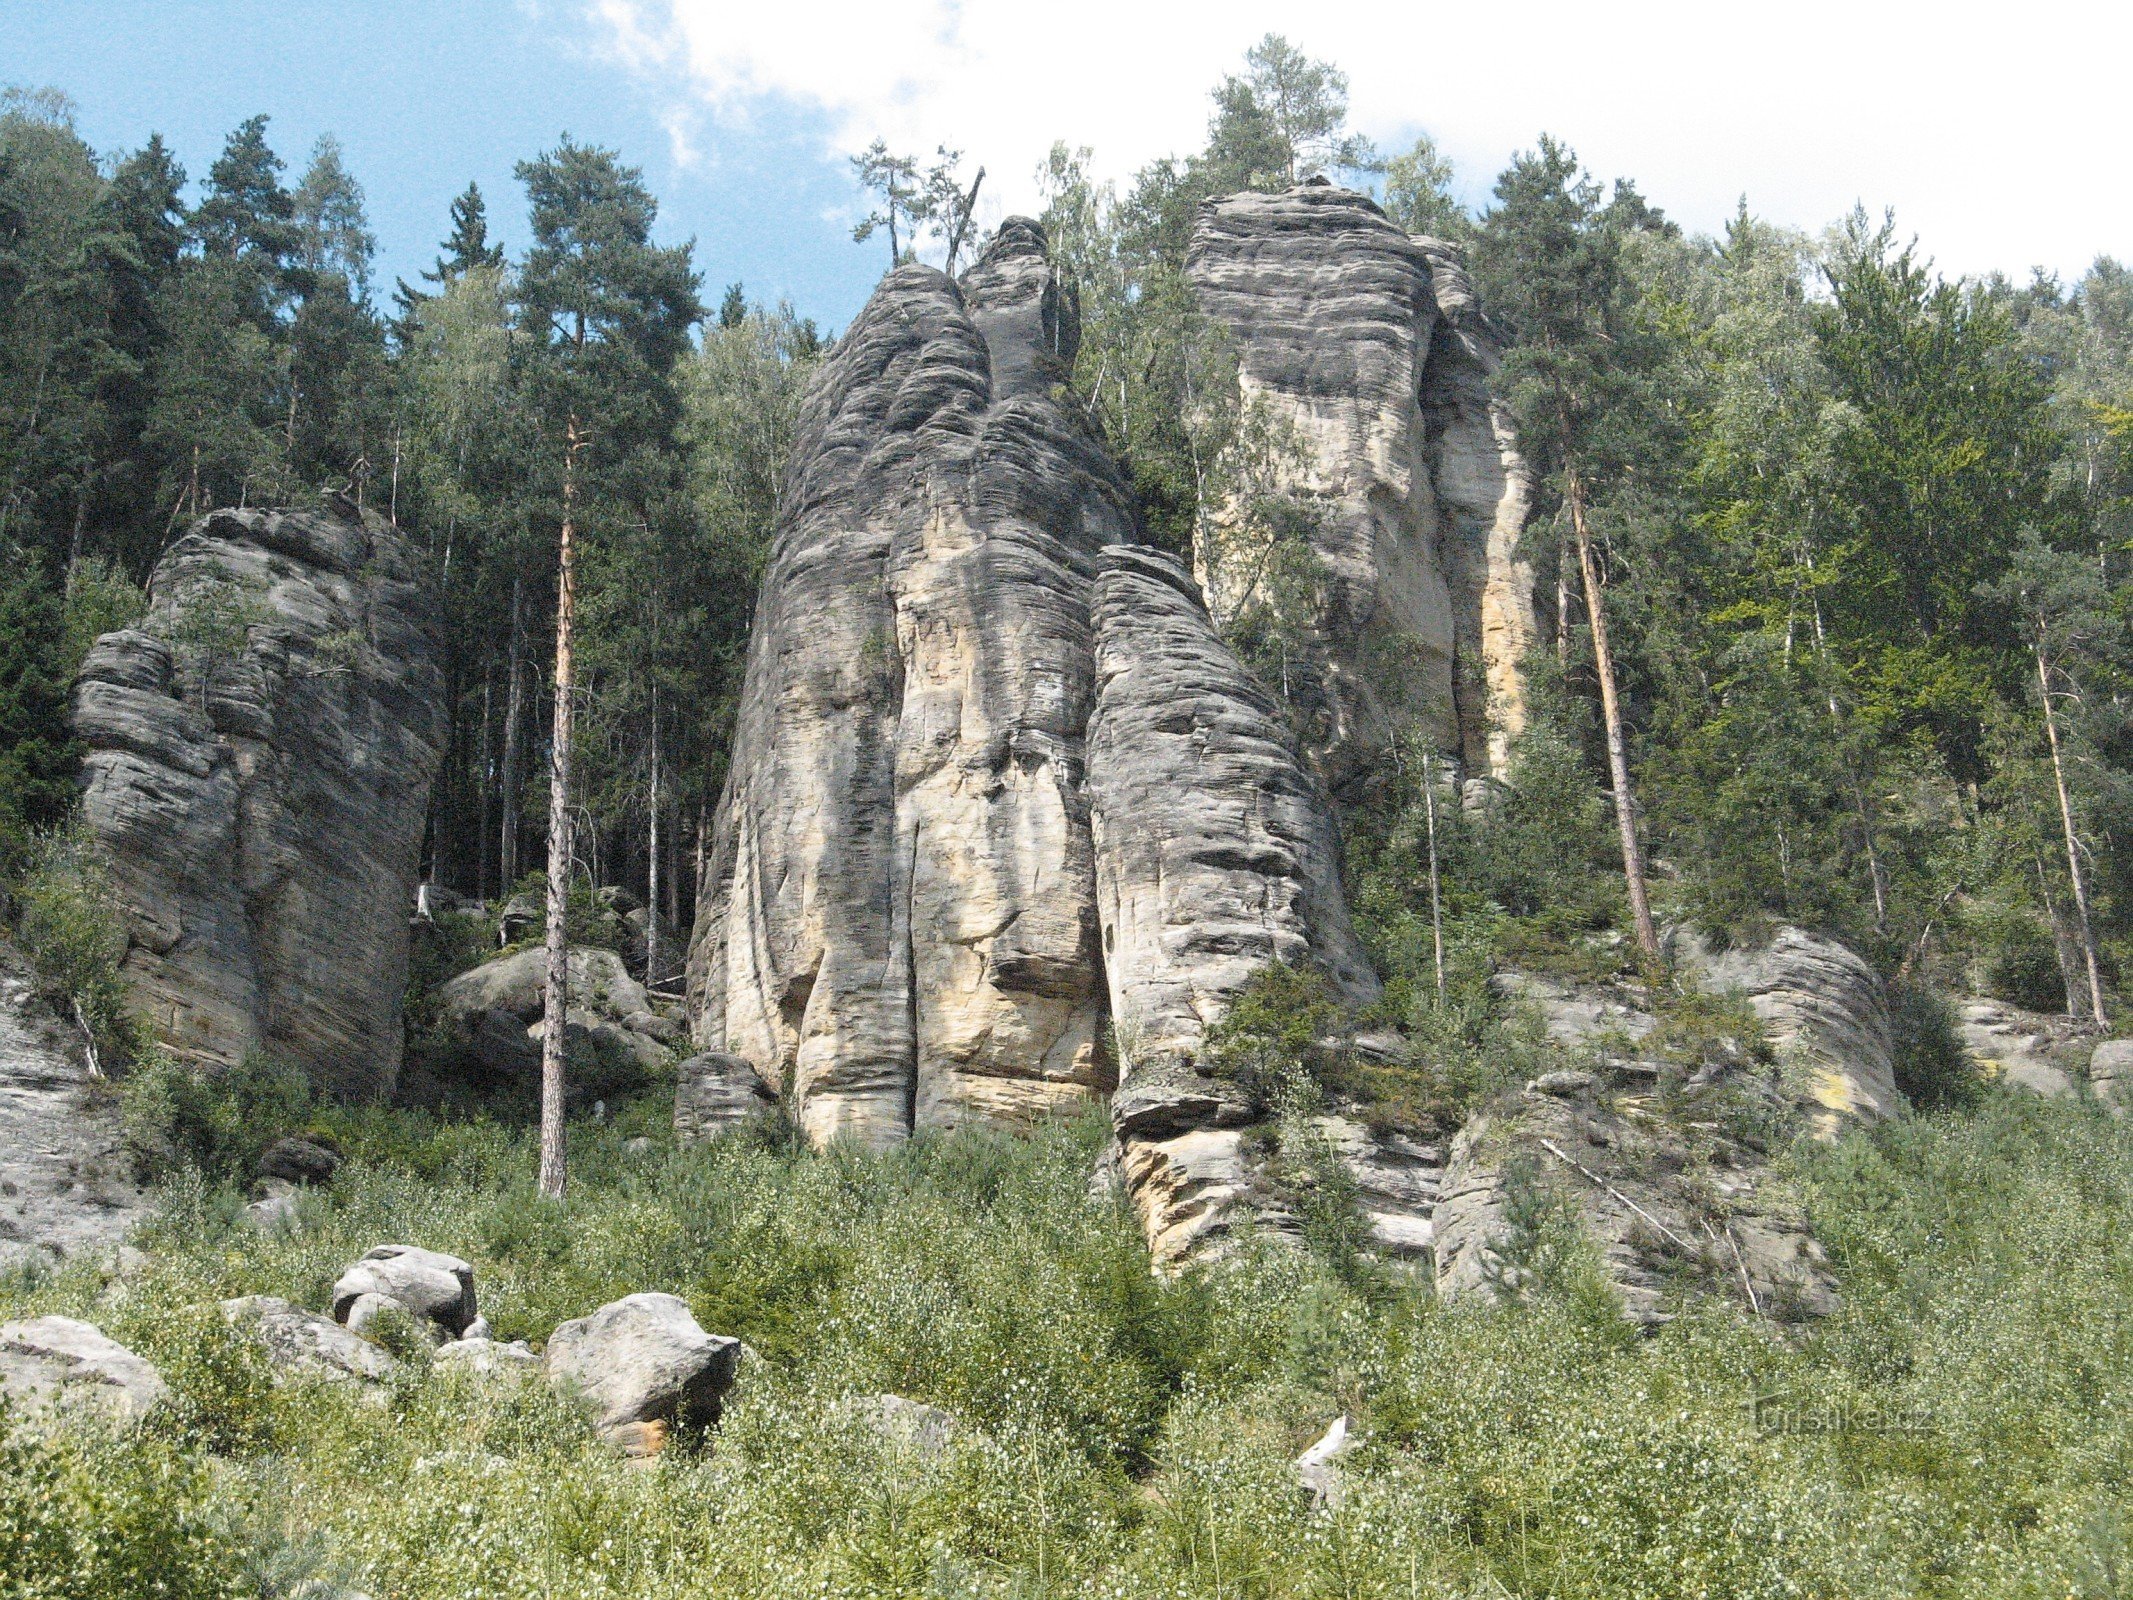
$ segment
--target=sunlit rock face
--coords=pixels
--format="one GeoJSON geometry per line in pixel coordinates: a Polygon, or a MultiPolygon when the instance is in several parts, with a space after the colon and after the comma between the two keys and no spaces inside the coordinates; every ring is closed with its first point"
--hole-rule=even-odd
{"type": "Polygon", "coordinates": [[[824,366],[804,407],[788,494],[756,616],[732,763],[691,961],[691,1002],[700,1044],[742,1057],[784,1090],[809,1136],[886,1143],[917,1127],[1039,1116],[1111,1086],[1082,745],[1093,693],[1088,597],[1098,550],[1138,535],[1129,493],[1102,444],[1052,394],[1074,352],[1077,330],[1033,224],[1009,223],[960,285],[922,265],[893,271],[824,366]]]}
{"type": "Polygon", "coordinates": [[[1277,670],[1288,700],[1303,715],[1305,753],[1336,797],[1356,798],[1385,770],[1394,738],[1419,736],[1478,776],[1501,767],[1505,743],[1526,721],[1520,663],[1534,631],[1531,569],[1517,556],[1532,488],[1507,420],[1487,391],[1500,346],[1479,307],[1455,246],[1403,233],[1365,196],[1315,182],[1278,194],[1240,193],[1202,205],[1186,265],[1201,310],[1225,333],[1236,360],[1256,479],[1286,490],[1299,510],[1310,560],[1303,569],[1269,548],[1270,527],[1234,502],[1202,522],[1195,568],[1217,622],[1227,629],[1259,607],[1281,614],[1289,640],[1277,670]]]}
{"type": "Polygon", "coordinates": [[[1187,570],[1147,546],[1122,473],[1060,389],[1076,344],[1075,318],[1034,224],[1011,220],[960,283],[917,265],[893,271],[824,366],[810,394],[754,628],[733,756],[690,960],[690,1015],[704,1061],[749,1064],[818,1143],[846,1135],[878,1147],[930,1126],[1033,1120],[1113,1089],[1126,1180],[1160,1249],[1175,1255],[1226,1229],[1248,1185],[1178,1177],[1209,1141],[1229,1151],[1252,1111],[1199,1067],[1200,1043],[1241,985],[1270,960],[1321,962],[1353,999],[1376,993],[1342,900],[1332,808],[1292,746],[1279,708],[1220,641],[1187,570]]]}
{"type": "Polygon", "coordinates": [[[255,1049],[302,1070],[325,1091],[362,1097],[390,1091],[400,1065],[412,902],[429,794],[446,736],[440,612],[406,539],[379,518],[348,505],[319,511],[220,510],[204,518],[157,563],[142,623],[99,639],[86,658],[73,695],[73,723],[85,744],[83,820],[105,853],[130,932],[125,967],[136,1010],[164,1044],[184,1057],[229,1064],[255,1049]]]}

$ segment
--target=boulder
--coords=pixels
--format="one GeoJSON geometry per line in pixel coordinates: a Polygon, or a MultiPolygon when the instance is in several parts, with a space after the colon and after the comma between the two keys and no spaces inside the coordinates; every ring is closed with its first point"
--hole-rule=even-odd
{"type": "Polygon", "coordinates": [[[1243,398],[1278,434],[1274,460],[1259,471],[1304,503],[1315,564],[1310,583],[1277,590],[1266,579],[1265,534],[1219,506],[1196,527],[1195,565],[1215,616],[1225,625],[1255,608],[1294,609],[1285,676],[1305,719],[1304,748],[1322,781],[1342,798],[1365,791],[1389,768],[1384,754],[1396,730],[1416,726],[1471,773],[1492,771],[1526,718],[1521,659],[1535,633],[1532,572],[1517,550],[1534,491],[1505,414],[1488,393],[1500,350],[1454,245],[1404,234],[1366,196],[1322,183],[1273,194],[1244,192],[1201,205],[1185,269],[1200,310],[1229,336],[1243,398]]]}
{"type": "Polygon", "coordinates": [[[477,1303],[472,1266],[459,1258],[408,1245],[388,1244],[373,1248],[343,1273],[332,1290],[332,1315],[337,1322],[356,1328],[360,1301],[374,1297],[361,1307],[364,1322],[382,1302],[397,1305],[420,1325],[427,1324],[449,1338],[457,1338],[477,1317],[477,1303]]]}
{"type": "Polygon", "coordinates": [[[94,1255],[111,1248],[143,1211],[146,1204],[125,1145],[118,1101],[90,1070],[77,1029],[62,1021],[41,994],[27,960],[10,941],[0,936],[0,1265],[29,1264],[44,1267],[85,1252],[94,1255]]]}
{"type": "Polygon", "coordinates": [[[856,1397],[839,1404],[838,1410],[857,1419],[869,1430],[897,1448],[929,1462],[943,1456],[966,1430],[953,1414],[941,1408],[891,1393],[856,1397]]]}
{"type": "Polygon", "coordinates": [[[45,1419],[68,1415],[91,1416],[122,1423],[138,1421],[169,1401],[172,1393],[154,1365],[111,1339],[91,1323],[50,1315],[0,1325],[0,1390],[18,1410],[45,1419]]]}
{"type": "Polygon", "coordinates": [[[329,1382],[379,1382],[389,1377],[397,1364],[391,1353],[329,1317],[300,1308],[280,1297],[256,1295],[221,1301],[220,1310],[227,1323],[257,1339],[265,1350],[277,1384],[299,1378],[314,1378],[329,1382]]]}
{"type": "MultiPolygon", "coordinates": [[[[657,1015],[642,985],[629,975],[619,954],[594,946],[571,949],[566,1031],[572,1090],[582,1093],[606,1093],[633,1086],[664,1069],[683,1033],[679,1025],[657,1015]]],[[[438,990],[436,1004],[446,1048],[459,1069],[493,1082],[524,1082],[537,1077],[541,1061],[546,952],[536,947],[507,953],[455,976],[438,990]]]]}
{"type": "Polygon", "coordinates": [[[339,1153],[326,1145],[306,1137],[287,1136],[276,1140],[262,1153],[255,1167],[255,1177],[302,1185],[321,1186],[329,1183],[341,1162],[339,1153]]]}
{"type": "Polygon", "coordinates": [[[711,1051],[694,1053],[679,1065],[674,1122],[677,1137],[684,1143],[707,1139],[778,1110],[777,1094],[750,1062],[725,1052],[711,1051]]]}
{"type": "Polygon", "coordinates": [[[2085,1059],[2093,1061],[2085,1027],[2068,1016],[2033,1013],[1991,998],[1970,997],[1958,1003],[1958,1026],[1962,1042],[1986,1076],[2007,1085],[2051,1098],[2075,1094],[2076,1077],[2085,1059]]]}
{"type": "Polygon", "coordinates": [[[433,1358],[436,1366],[442,1370],[463,1371],[483,1377],[506,1376],[521,1376],[536,1370],[542,1361],[522,1339],[501,1343],[489,1337],[469,1337],[441,1346],[433,1358]]]}
{"type": "Polygon", "coordinates": [[[544,1365],[550,1384],[584,1409],[600,1437],[634,1457],[657,1455],[673,1430],[715,1426],[735,1377],[742,1346],[737,1339],[705,1333],[681,1298],[665,1293],[636,1293],[604,1306],[587,1317],[561,1323],[549,1336],[544,1365]]]}
{"type": "Polygon", "coordinates": [[[304,1071],[321,1090],[358,1097],[390,1091],[400,1063],[413,898],[429,790],[446,737],[440,611],[410,542],[380,519],[345,506],[318,511],[224,509],[199,520],[157,563],[141,624],[100,638],[83,663],[73,696],[73,727],[84,743],[82,820],[111,861],[113,887],[130,925],[125,967],[135,1007],[165,1046],[183,1058],[232,1065],[254,1050],[304,1071]]]}
{"type": "Polygon", "coordinates": [[[301,1218],[296,1199],[292,1193],[277,1192],[250,1203],[244,1208],[247,1222],[259,1232],[270,1234],[293,1233],[301,1227],[301,1218]]]}
{"type": "Polygon", "coordinates": [[[2133,1109],[2133,1040],[2106,1040],[2096,1045],[2091,1055],[2088,1075],[2092,1094],[2112,1110],[2114,1114],[2123,1116],[2133,1109]]]}
{"type": "Polygon", "coordinates": [[[1341,1461],[1354,1447],[1350,1420],[1345,1414],[1336,1418],[1323,1435],[1296,1458],[1295,1469],[1299,1483],[1310,1494],[1315,1507],[1337,1512],[1342,1502],[1343,1481],[1341,1461]]]}
{"type": "Polygon", "coordinates": [[[1650,1327],[1670,1319],[1673,1299],[1691,1286],[1733,1297],[1758,1314],[1788,1321],[1827,1314],[1836,1307],[1834,1280],[1800,1206],[1772,1178],[1767,1157],[1745,1134],[1728,1128],[1758,1095],[1773,1110],[1781,1095],[1774,1074],[1757,1084],[1738,1080],[1707,1085],[1680,1105],[1664,1106],[1651,1089],[1611,1089],[1588,1071],[1552,1072],[1496,1099],[1453,1139],[1433,1216],[1436,1289],[1441,1300],[1516,1294],[1531,1274],[1545,1271],[1558,1242],[1536,1218],[1559,1216],[1587,1238],[1631,1322],[1650,1327]]]}

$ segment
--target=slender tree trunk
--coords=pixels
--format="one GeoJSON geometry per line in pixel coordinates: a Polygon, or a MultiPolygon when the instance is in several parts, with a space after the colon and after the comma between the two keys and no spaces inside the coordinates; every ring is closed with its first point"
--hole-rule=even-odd
{"type": "Polygon", "coordinates": [[[661,869],[661,809],[663,805],[658,690],[653,689],[648,818],[648,848],[646,916],[646,984],[648,988],[656,987],[660,977],[661,869]]]}
{"type": "Polygon", "coordinates": [[[2079,941],[2067,927],[2051,888],[2041,852],[2033,852],[2033,862],[2040,888],[2040,897],[2051,933],[2056,961],[2061,971],[2067,1014],[2071,1017],[2079,1017],[2083,1003],[2081,966],[2079,941]]]}
{"type": "Polygon", "coordinates": [[[1570,559],[1567,541],[1559,541],[1556,590],[1555,647],[1559,670],[1567,674],[1570,656],[1570,607],[1571,587],[1569,579],[1570,559]]]}
{"type": "Polygon", "coordinates": [[[1440,1008],[1446,1001],[1446,985],[1439,860],[1436,826],[1434,752],[1424,749],[1424,790],[1432,921],[1435,985],[1440,1008]]]}
{"type": "Polygon", "coordinates": [[[499,839],[500,895],[509,895],[518,877],[519,790],[521,779],[525,690],[525,654],[523,646],[522,577],[514,574],[508,647],[508,685],[504,730],[504,745],[500,777],[500,810],[499,839]]]}
{"type": "Polygon", "coordinates": [[[573,724],[573,632],[575,598],[574,525],[576,490],[575,468],[580,444],[579,420],[573,412],[567,422],[559,554],[553,726],[551,754],[546,941],[541,1090],[539,1191],[545,1199],[561,1199],[565,1186],[564,1082],[568,977],[567,899],[571,865],[570,771],[573,724]]]}
{"type": "MultiPolygon", "coordinates": [[[[1858,770],[1845,747],[1844,723],[1832,675],[1827,678],[1827,705],[1839,742],[1839,752],[1862,831],[1862,840],[1869,868],[1877,934],[1887,931],[1887,888],[1876,844],[1874,820],[1858,770]]],[[[1813,604],[1812,616],[1818,660],[1824,673],[1830,674],[1825,630],[1818,597],[1813,604]]],[[[1808,571],[1814,571],[1811,556],[1807,561],[1808,571]]]]}
{"type": "Polygon", "coordinates": [[[479,749],[477,755],[477,812],[474,848],[474,881],[476,899],[484,901],[490,899],[487,850],[491,831],[490,807],[492,792],[490,777],[494,747],[493,707],[494,661],[493,653],[485,666],[483,688],[483,711],[479,749]]]}
{"type": "Polygon", "coordinates": [[[2046,649],[2041,635],[2034,648],[2050,754],[2070,875],[2070,880],[2093,1017],[2099,1027],[2107,1026],[2098,948],[2093,929],[2088,896],[2053,704],[2053,693],[2046,649]]]}
{"type": "Polygon", "coordinates": [[[1658,959],[1659,948],[1648,899],[1644,859],[1638,832],[1615,671],[1589,526],[1585,514],[1582,486],[1574,468],[1569,472],[1568,489],[1586,608],[1600,684],[1611,780],[1622,850],[1624,871],[1639,950],[1649,959],[1658,959]]]}

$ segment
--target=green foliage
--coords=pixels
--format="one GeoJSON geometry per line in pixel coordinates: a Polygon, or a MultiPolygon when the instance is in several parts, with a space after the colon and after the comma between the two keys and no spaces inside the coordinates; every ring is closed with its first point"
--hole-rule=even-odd
{"type": "Polygon", "coordinates": [[[164,1180],[191,1167],[216,1182],[248,1182],[261,1153],[274,1139],[305,1129],[315,1106],[310,1085],[300,1072],[254,1053],[235,1066],[191,1065],[159,1051],[149,1054],[121,1084],[126,1141],[145,1177],[164,1180]]]}
{"type": "Polygon", "coordinates": [[[66,730],[66,701],[71,675],[66,666],[67,627],[64,607],[34,560],[0,575],[0,865],[8,865],[25,849],[30,831],[59,823],[72,803],[80,746],[66,730]]]}
{"type": "MultiPolygon", "coordinates": [[[[50,1595],[154,1592],[85,1577],[154,1530],[174,1594],[223,1594],[213,1575],[299,1573],[387,1597],[481,1592],[715,1597],[812,1592],[1008,1595],[1419,1593],[1665,1597],[2093,1594],[2124,1555],[2129,1469],[2119,1418],[2133,1388],[2133,1131],[2090,1108],[1993,1092],[1971,1112],[1924,1115],[1790,1157],[1843,1284],[1838,1313],[1789,1337],[1718,1301],[1638,1336],[1598,1292],[1541,1173],[1520,1190],[1524,1272],[1508,1307],[1443,1307],[1395,1278],[1348,1279],[1318,1253],[1250,1241],[1218,1271],[1167,1282],[1150,1274],[1131,1215],[1085,1196],[1101,1124],[925,1139],[885,1155],[772,1148],[746,1138],[632,1158],[629,1124],[574,1127],[574,1189],[559,1207],[531,1204],[529,1134],[364,1108],[329,1108],[350,1161],[292,1236],[250,1233],[226,1190],[175,1184],[123,1301],[96,1313],[203,1411],[110,1446],[94,1438],[1,1445],[0,1525],[50,1595]],[[392,1237],[466,1255],[500,1334],[532,1337],[626,1290],[665,1287],[755,1347],[711,1449],[637,1470],[602,1451],[543,1384],[488,1384],[416,1362],[373,1404],[335,1384],[264,1387],[213,1338],[215,1298],[262,1291],[317,1305],[352,1254],[392,1237]],[[849,1398],[887,1390],[948,1407],[960,1428],[937,1455],[876,1432],[849,1398]],[[1292,1458],[1343,1411],[1356,1423],[1339,1510],[1314,1510],[1293,1479],[1292,1458]]],[[[81,1272],[0,1291],[0,1315],[87,1311],[98,1282],[81,1272]]]]}
{"type": "Polygon", "coordinates": [[[14,887],[18,916],[16,932],[46,992],[85,1030],[99,1055],[121,1064],[140,1044],[140,1030],[128,1007],[122,969],[128,938],[124,914],[110,887],[106,865],[86,831],[77,825],[41,834],[30,843],[24,872],[14,887]]]}
{"type": "Polygon", "coordinates": [[[1898,980],[1887,986],[1896,1084],[1914,1107],[1927,1111],[1975,1108],[1985,1091],[1975,1061],[1962,1042],[1949,1003],[1935,991],[1914,982],[1898,980]]]}
{"type": "Polygon", "coordinates": [[[206,1511],[210,1478],[184,1449],[157,1441],[34,1437],[15,1424],[0,1401],[0,1568],[10,1596],[30,1600],[241,1600],[239,1553],[220,1535],[206,1511]]]}

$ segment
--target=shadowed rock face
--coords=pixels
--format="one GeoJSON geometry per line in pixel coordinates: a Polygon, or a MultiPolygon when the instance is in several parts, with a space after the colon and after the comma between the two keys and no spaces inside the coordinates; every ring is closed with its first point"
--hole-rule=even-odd
{"type": "MultiPolygon", "coordinates": [[[[1478,774],[1501,764],[1502,741],[1520,729],[1525,713],[1519,663],[1534,630],[1531,571],[1515,555],[1532,489],[1506,420],[1486,389],[1499,352],[1453,245],[1403,234],[1365,196],[1317,183],[1274,194],[1242,193],[1203,204],[1186,265],[1201,309],[1231,335],[1245,404],[1262,408],[1289,446],[1280,477],[1316,511],[1309,539],[1320,568],[1306,614],[1287,619],[1305,636],[1290,688],[1308,715],[1307,754],[1336,795],[1353,796],[1380,770],[1393,733],[1411,724],[1478,774]]],[[[1256,534],[1219,515],[1209,520],[1195,554],[1199,577],[1218,620],[1226,622],[1255,601],[1294,606],[1264,588],[1256,534]]]]}
{"type": "Polygon", "coordinates": [[[85,744],[83,817],[111,859],[114,886],[131,922],[127,969],[136,1006],[165,1044],[187,1058],[233,1063],[254,1047],[304,1070],[321,1089],[356,1096],[388,1091],[400,1066],[410,907],[429,789],[445,737],[439,618],[403,539],[377,519],[294,511],[218,511],[205,518],[158,563],[143,623],[97,641],[74,690],[73,721],[85,744]]]}
{"type": "Polygon", "coordinates": [[[693,1029],[717,1095],[682,1089],[682,1123],[699,1132],[698,1101],[725,1103],[736,1057],[785,1094],[809,1137],[884,1142],[969,1119],[1024,1121],[1124,1083],[1114,1106],[1127,1182],[1167,1256],[1221,1229],[1247,1189],[1236,1132],[1252,1115],[1231,1088],[1197,1072],[1199,1044],[1238,986],[1269,960],[1319,960],[1352,999],[1377,992],[1347,919],[1329,805],[1290,747],[1278,710],[1217,638],[1189,574],[1146,546],[1122,475],[1074,410],[1053,398],[1074,350],[1074,319],[1033,224],[1011,220],[959,285],[922,266],[892,272],[823,369],[805,407],[788,494],[755,622],[734,753],[689,967],[693,1029]],[[1206,1182],[1172,1171],[1208,1155],[1206,1182]]]}

